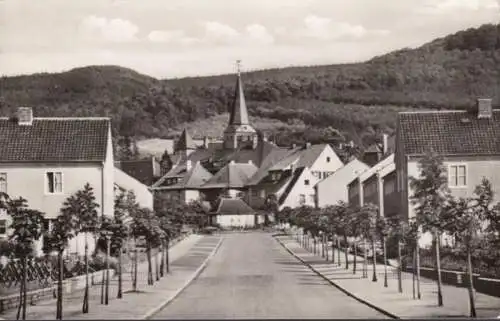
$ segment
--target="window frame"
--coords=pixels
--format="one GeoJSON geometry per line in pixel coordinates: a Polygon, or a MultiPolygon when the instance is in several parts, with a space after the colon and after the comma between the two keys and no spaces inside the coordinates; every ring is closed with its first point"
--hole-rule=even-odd
{"type": "Polygon", "coordinates": [[[468,167],[467,163],[449,163],[447,167],[447,171],[448,187],[451,188],[466,188],[468,183],[468,167]],[[459,185],[459,177],[461,177],[459,174],[459,169],[460,167],[464,167],[465,173],[464,177],[465,179],[465,184],[463,185],[459,185]],[[456,185],[452,185],[452,179],[451,181],[452,175],[452,168],[456,168],[456,175],[455,177],[456,185]]]}
{"type": "Polygon", "coordinates": [[[309,186],[310,184],[310,180],[308,179],[304,179],[304,184],[305,186],[309,186]]]}
{"type": "Polygon", "coordinates": [[[44,182],[45,188],[44,186],[45,195],[59,195],[64,194],[64,174],[62,170],[48,170],[46,171],[45,172],[44,178],[44,182]],[[50,192],[48,187],[49,179],[49,173],[54,173],[52,174],[60,173],[61,175],[61,191],[56,191],[56,183],[55,174],[54,177],[54,192],[50,192]]]}
{"type": "Polygon", "coordinates": [[[0,179],[0,186],[2,186],[2,184],[6,185],[5,186],[5,190],[3,191],[0,187],[0,192],[5,192],[4,193],[8,194],[8,173],[6,172],[0,172],[0,178],[4,175],[5,175],[5,179],[3,180],[0,179]],[[1,182],[5,182],[3,183],[1,182]]]}
{"type": "Polygon", "coordinates": [[[305,205],[306,203],[306,195],[304,194],[299,194],[299,204],[301,205],[305,205]]]}

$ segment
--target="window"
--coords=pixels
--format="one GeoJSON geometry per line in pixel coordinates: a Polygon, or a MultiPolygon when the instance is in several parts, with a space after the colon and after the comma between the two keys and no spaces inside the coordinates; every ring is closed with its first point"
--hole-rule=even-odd
{"type": "Polygon", "coordinates": [[[326,157],[326,162],[330,163],[329,162],[331,161],[331,158],[330,157],[326,157]]]}
{"type": "Polygon", "coordinates": [[[466,186],[467,182],[466,175],[466,165],[450,165],[449,168],[449,186],[452,187],[462,187],[466,186]]]}
{"type": "Polygon", "coordinates": [[[305,194],[300,194],[299,197],[299,203],[300,205],[304,205],[306,200],[305,199],[305,194]]]}
{"type": "Polygon", "coordinates": [[[311,203],[315,204],[315,195],[314,194],[310,194],[309,196],[310,200],[311,203]]]}
{"type": "Polygon", "coordinates": [[[7,221],[5,220],[0,220],[0,235],[6,234],[7,230],[7,221]]]}
{"type": "Polygon", "coordinates": [[[306,179],[305,181],[304,179],[304,183],[305,185],[309,185],[310,183],[310,181],[306,179]]]}
{"type": "Polygon", "coordinates": [[[46,173],[47,179],[47,192],[51,194],[58,193],[62,193],[62,173],[60,172],[48,172],[46,173]]]}
{"type": "Polygon", "coordinates": [[[8,193],[7,192],[7,173],[0,173],[0,192],[8,193]]]}

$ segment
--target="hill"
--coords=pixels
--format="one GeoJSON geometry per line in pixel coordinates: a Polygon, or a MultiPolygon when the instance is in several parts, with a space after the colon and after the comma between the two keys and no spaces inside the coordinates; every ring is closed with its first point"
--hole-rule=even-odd
{"type": "MultiPolygon", "coordinates": [[[[477,97],[491,97],[498,106],[500,97],[500,25],[484,25],[479,28],[465,30],[431,42],[419,48],[398,50],[363,63],[271,69],[245,73],[243,78],[249,111],[256,121],[256,126],[273,134],[278,143],[285,144],[324,140],[325,135],[340,141],[345,137],[365,146],[371,143],[383,132],[392,133],[397,112],[419,108],[469,108],[477,97]]],[[[233,95],[234,75],[159,80],[122,67],[112,66],[89,66],[61,73],[32,75],[0,78],[0,110],[3,115],[10,113],[18,106],[33,106],[37,116],[112,116],[117,147],[131,144],[127,138],[167,138],[175,135],[185,124],[192,128],[210,128],[213,134],[219,133],[223,127],[226,112],[233,95]]]]}

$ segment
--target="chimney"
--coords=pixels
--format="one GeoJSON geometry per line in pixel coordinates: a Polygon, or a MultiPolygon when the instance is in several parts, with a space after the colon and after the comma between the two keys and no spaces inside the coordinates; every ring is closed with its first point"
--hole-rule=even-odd
{"type": "Polygon", "coordinates": [[[352,149],[354,146],[354,142],[352,140],[349,142],[349,145],[352,149]]]}
{"type": "Polygon", "coordinates": [[[31,107],[19,107],[17,113],[18,124],[21,125],[32,125],[33,117],[33,112],[31,107]]]}
{"type": "Polygon", "coordinates": [[[383,137],[383,146],[382,144],[383,151],[383,155],[386,155],[388,151],[388,135],[384,133],[382,139],[383,137]]]}
{"type": "Polygon", "coordinates": [[[253,165],[253,161],[251,160],[249,160],[248,163],[249,164],[253,165]]]}
{"type": "Polygon", "coordinates": [[[230,162],[230,165],[234,165],[235,163],[234,159],[233,161],[232,159],[230,162]]]}
{"type": "Polygon", "coordinates": [[[293,162],[290,166],[291,173],[293,176],[295,169],[295,165],[293,162]]]}
{"type": "Polygon", "coordinates": [[[487,118],[491,118],[492,116],[492,99],[478,99],[477,101],[477,105],[478,119],[487,118]]]}
{"type": "Polygon", "coordinates": [[[209,138],[206,136],[204,136],[203,141],[203,145],[205,149],[208,149],[209,143],[209,138]]]}
{"type": "Polygon", "coordinates": [[[308,141],[305,145],[306,150],[307,149],[311,147],[311,143],[309,142],[308,141]]]}
{"type": "Polygon", "coordinates": [[[191,170],[192,166],[192,162],[191,160],[187,160],[186,163],[186,170],[189,171],[191,170]]]}
{"type": "Polygon", "coordinates": [[[298,146],[296,144],[292,144],[292,149],[294,149],[298,146]]]}

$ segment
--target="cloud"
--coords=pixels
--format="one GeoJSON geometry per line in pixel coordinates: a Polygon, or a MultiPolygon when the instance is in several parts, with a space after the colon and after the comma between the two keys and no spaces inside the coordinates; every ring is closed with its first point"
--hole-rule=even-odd
{"type": "Polygon", "coordinates": [[[137,26],[129,21],[117,18],[113,19],[109,19],[105,17],[101,17],[93,15],[89,15],[83,19],[80,25],[80,29],[83,35],[93,40],[102,40],[112,42],[129,42],[137,40],[136,36],[139,30],[137,26]]]}
{"type": "Polygon", "coordinates": [[[204,23],[205,34],[204,41],[207,42],[217,44],[224,44],[233,43],[239,40],[240,35],[241,36],[239,32],[230,26],[219,22],[213,21],[209,21],[204,23]]]}
{"type": "Polygon", "coordinates": [[[270,44],[274,43],[274,38],[272,34],[263,26],[259,24],[253,24],[246,27],[246,31],[251,42],[256,42],[259,44],[264,44],[262,45],[270,44]]]}
{"type": "Polygon", "coordinates": [[[315,15],[308,15],[304,20],[304,27],[297,32],[298,37],[303,37],[324,40],[338,40],[359,39],[368,36],[384,36],[390,33],[386,30],[369,30],[362,26],[333,20],[329,18],[320,17],[315,15]]]}
{"type": "Polygon", "coordinates": [[[496,9],[500,9],[500,0],[439,0],[437,1],[427,0],[424,5],[420,11],[421,13],[434,14],[450,13],[450,12],[462,10],[471,11],[487,10],[496,9]]]}

